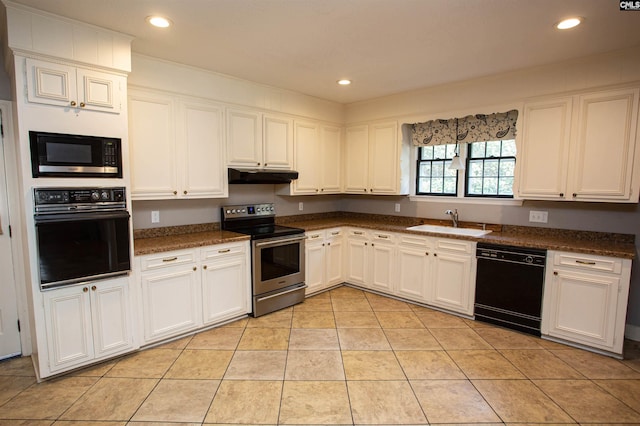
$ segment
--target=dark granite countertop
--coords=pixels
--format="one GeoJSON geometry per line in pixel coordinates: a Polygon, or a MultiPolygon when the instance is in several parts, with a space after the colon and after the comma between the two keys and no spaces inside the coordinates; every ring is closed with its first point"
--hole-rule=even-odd
{"type": "MultiPolygon", "coordinates": [[[[349,226],[375,230],[466,240],[514,246],[566,251],[580,253],[634,259],[636,254],[635,235],[518,226],[487,224],[485,229],[492,229],[491,233],[478,237],[415,231],[408,231],[407,227],[424,224],[450,225],[449,221],[436,220],[410,217],[338,212],[278,217],[275,222],[284,225],[298,227],[307,231],[320,230],[334,227],[349,226]]],[[[249,240],[249,236],[220,230],[217,223],[134,230],[134,255],[141,255],[231,242],[249,240]]],[[[481,229],[482,224],[462,222],[459,226],[481,229]]]]}
{"type": "Polygon", "coordinates": [[[219,230],[219,224],[203,224],[201,225],[191,225],[175,227],[167,227],[138,230],[134,230],[134,255],[138,256],[164,252],[226,243],[240,241],[247,241],[251,238],[247,235],[226,231],[219,230]]]}

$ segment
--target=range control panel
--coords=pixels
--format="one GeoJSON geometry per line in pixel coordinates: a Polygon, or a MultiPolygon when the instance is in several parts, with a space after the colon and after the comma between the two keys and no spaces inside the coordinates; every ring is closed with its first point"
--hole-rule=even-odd
{"type": "Polygon", "coordinates": [[[223,220],[239,218],[264,217],[267,216],[275,216],[275,208],[273,203],[263,203],[261,204],[240,205],[226,206],[222,207],[223,220]]]}

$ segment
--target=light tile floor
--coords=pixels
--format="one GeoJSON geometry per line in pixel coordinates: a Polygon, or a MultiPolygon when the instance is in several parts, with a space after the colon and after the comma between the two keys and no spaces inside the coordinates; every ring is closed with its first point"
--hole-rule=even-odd
{"type": "Polygon", "coordinates": [[[0,362],[0,425],[199,425],[203,424],[286,425],[331,424],[393,425],[398,424],[640,424],[640,351],[630,346],[627,360],[621,361],[347,287],[342,287],[308,298],[304,303],[258,318],[243,319],[230,324],[85,369],[36,385],[29,357],[0,362]]]}

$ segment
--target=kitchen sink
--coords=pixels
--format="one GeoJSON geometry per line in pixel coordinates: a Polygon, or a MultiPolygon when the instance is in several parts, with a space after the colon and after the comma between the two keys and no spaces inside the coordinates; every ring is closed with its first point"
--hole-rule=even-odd
{"type": "Polygon", "coordinates": [[[416,226],[408,227],[407,230],[434,233],[446,234],[453,235],[459,235],[475,237],[479,237],[487,234],[493,231],[487,230],[468,228],[462,228],[449,226],[433,225],[425,224],[416,226]]]}

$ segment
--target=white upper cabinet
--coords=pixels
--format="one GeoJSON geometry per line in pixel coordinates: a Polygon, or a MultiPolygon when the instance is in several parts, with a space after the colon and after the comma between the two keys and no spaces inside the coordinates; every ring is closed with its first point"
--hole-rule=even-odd
{"type": "Polygon", "coordinates": [[[131,171],[132,199],[214,198],[227,196],[228,190],[225,160],[223,108],[216,103],[149,90],[131,89],[129,95],[129,135],[131,155],[131,171]]]}
{"type": "Polygon", "coordinates": [[[259,112],[247,109],[227,108],[227,139],[228,165],[234,167],[249,168],[280,169],[287,170],[292,168],[293,150],[293,122],[290,118],[273,114],[263,114],[259,112]]]}
{"type": "Polygon", "coordinates": [[[286,195],[302,195],[335,194],[341,192],[341,173],[342,165],[341,161],[342,135],[342,129],[339,127],[314,121],[296,120],[294,124],[294,160],[293,169],[297,171],[299,175],[298,179],[292,181],[290,185],[278,189],[278,193],[286,195]]]}
{"type": "Polygon", "coordinates": [[[369,152],[369,129],[367,125],[346,127],[345,145],[344,184],[344,192],[351,193],[365,194],[368,190],[368,186],[369,166],[368,162],[369,152]]]}
{"type": "Polygon", "coordinates": [[[27,58],[26,62],[27,78],[27,97],[29,102],[65,107],[75,110],[90,110],[114,113],[120,113],[123,92],[126,87],[126,77],[119,75],[66,65],[27,58]]]}
{"type": "Polygon", "coordinates": [[[397,121],[390,121],[347,127],[346,132],[344,173],[345,179],[344,192],[359,194],[408,194],[408,187],[402,184],[401,167],[404,161],[404,156],[409,156],[409,151],[402,149],[403,140],[399,135],[397,121]]]}
{"type": "Polygon", "coordinates": [[[263,159],[264,167],[268,169],[281,169],[288,170],[292,168],[293,160],[293,119],[270,114],[263,114],[263,159]]]}
{"type": "Polygon", "coordinates": [[[526,103],[524,109],[524,121],[519,162],[519,196],[528,199],[539,199],[589,201],[638,202],[639,172],[633,170],[633,163],[636,156],[635,146],[638,110],[638,89],[620,89],[526,103]]]}
{"type": "Polygon", "coordinates": [[[322,161],[320,183],[320,193],[325,194],[333,194],[341,192],[342,148],[342,128],[329,125],[321,125],[320,130],[320,157],[322,161]]]}
{"type": "Polygon", "coordinates": [[[529,103],[524,106],[523,142],[520,147],[519,158],[521,178],[519,188],[519,196],[525,198],[542,198],[561,199],[565,196],[566,188],[571,124],[572,104],[572,97],[553,100],[529,103]]]}

